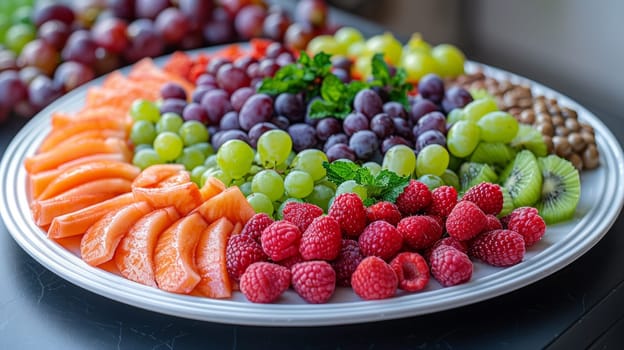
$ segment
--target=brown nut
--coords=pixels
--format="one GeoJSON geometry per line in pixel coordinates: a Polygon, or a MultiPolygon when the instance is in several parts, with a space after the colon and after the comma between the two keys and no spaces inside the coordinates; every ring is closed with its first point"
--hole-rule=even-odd
{"type": "Polygon", "coordinates": [[[565,157],[570,154],[572,150],[568,141],[566,137],[558,136],[554,136],[552,139],[555,153],[559,156],[561,157],[565,157]]]}
{"type": "Polygon", "coordinates": [[[552,124],[546,123],[537,123],[539,124],[535,124],[535,129],[539,131],[542,135],[551,136],[551,137],[554,136],[554,129],[552,124]]]}
{"type": "Polygon", "coordinates": [[[567,128],[572,131],[578,131],[580,130],[580,126],[579,122],[575,119],[571,118],[565,118],[565,122],[564,123],[567,128]]]}
{"type": "Polygon", "coordinates": [[[587,169],[593,169],[597,167],[599,163],[599,154],[597,148],[594,144],[589,144],[583,153],[582,157],[584,166],[587,169]]]}
{"type": "Polygon", "coordinates": [[[532,106],[533,102],[531,98],[529,97],[524,97],[526,98],[522,98],[517,101],[518,106],[522,108],[528,108],[532,106]]]}
{"type": "Polygon", "coordinates": [[[535,122],[538,123],[543,123],[552,124],[552,119],[550,115],[544,112],[540,112],[536,114],[535,118],[535,122]]]}
{"type": "Polygon", "coordinates": [[[576,153],[572,153],[566,157],[567,160],[571,162],[576,169],[580,171],[581,170],[583,169],[583,161],[581,157],[576,153]]]}
{"type": "Polygon", "coordinates": [[[519,116],[519,120],[521,123],[528,124],[533,124],[535,121],[535,114],[532,110],[526,109],[521,112],[519,116]]]}
{"type": "Polygon", "coordinates": [[[563,117],[562,117],[558,115],[553,115],[551,112],[552,117],[551,117],[553,125],[556,126],[562,126],[564,125],[564,121],[563,117]]]}
{"type": "Polygon", "coordinates": [[[592,126],[586,123],[580,123],[581,128],[586,131],[592,133],[590,134],[595,134],[594,130],[592,126]]]}
{"type": "Polygon", "coordinates": [[[569,135],[570,131],[564,126],[562,125],[555,127],[555,135],[561,136],[565,136],[569,135]]]}
{"type": "Polygon", "coordinates": [[[586,144],[595,144],[595,136],[592,134],[594,133],[588,132],[589,131],[583,129],[580,133],[581,137],[582,137],[586,144]]]}
{"type": "Polygon", "coordinates": [[[577,132],[571,132],[568,136],[568,141],[575,152],[579,152],[583,150],[586,146],[586,143],[582,136],[577,132]]]}
{"type": "Polygon", "coordinates": [[[562,107],[561,110],[562,115],[567,118],[577,119],[577,112],[574,110],[570,108],[566,107],[562,107]]]}
{"type": "Polygon", "coordinates": [[[549,154],[553,154],[554,152],[554,147],[553,143],[552,138],[551,136],[543,135],[543,140],[547,147],[547,153],[549,154]]]}

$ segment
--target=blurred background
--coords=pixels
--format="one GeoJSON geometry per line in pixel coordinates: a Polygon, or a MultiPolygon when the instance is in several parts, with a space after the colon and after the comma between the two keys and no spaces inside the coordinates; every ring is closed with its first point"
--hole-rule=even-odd
{"type": "Polygon", "coordinates": [[[426,0],[330,0],[333,5],[381,24],[404,40],[414,32],[420,32],[425,39],[432,43],[450,42],[458,45],[470,59],[506,69],[542,83],[565,93],[597,114],[621,115],[624,110],[624,100],[622,91],[624,84],[624,1],[618,0],[585,1],[581,0],[553,0],[549,1],[531,0],[518,1],[476,0],[471,1],[451,0],[430,1],[426,0]]]}

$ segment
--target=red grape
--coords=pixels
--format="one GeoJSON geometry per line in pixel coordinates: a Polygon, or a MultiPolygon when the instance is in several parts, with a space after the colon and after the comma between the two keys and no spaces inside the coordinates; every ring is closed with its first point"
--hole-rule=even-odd
{"type": "Polygon", "coordinates": [[[242,87],[249,86],[250,80],[244,69],[238,68],[231,64],[223,64],[218,70],[216,76],[216,80],[218,85],[229,94],[242,87]]]}
{"type": "Polygon", "coordinates": [[[56,49],[60,51],[64,46],[67,40],[71,33],[71,28],[63,22],[56,20],[50,20],[40,25],[38,32],[38,37],[45,41],[56,49]]]}
{"type": "Polygon", "coordinates": [[[26,86],[17,73],[13,71],[7,71],[0,73],[0,105],[7,107],[10,109],[18,102],[24,100],[28,98],[28,91],[26,86]]]}
{"type": "Polygon", "coordinates": [[[324,0],[302,0],[297,3],[295,10],[295,17],[297,21],[301,22],[308,23],[316,27],[321,27],[325,26],[327,19],[328,13],[328,9],[327,5],[324,0]]]}
{"type": "Polygon", "coordinates": [[[66,45],[61,53],[63,60],[68,61],[73,60],[85,64],[89,66],[93,66],[97,60],[96,51],[98,47],[97,45],[91,37],[88,31],[84,30],[78,30],[71,34],[67,41],[66,45]]]}
{"type": "Polygon", "coordinates": [[[201,101],[201,105],[207,110],[208,114],[208,124],[213,125],[219,125],[219,123],[224,114],[228,112],[233,110],[228,93],[221,89],[214,89],[209,91],[202,97],[201,101]]]}
{"type": "Polygon", "coordinates": [[[136,17],[141,18],[155,19],[158,15],[171,5],[170,0],[135,0],[135,13],[136,17]]]}
{"type": "Polygon", "coordinates": [[[273,115],[273,100],[269,95],[263,94],[255,94],[247,99],[247,100],[243,105],[239,113],[239,123],[242,129],[247,131],[251,129],[251,127],[258,123],[270,121],[273,115]]]}
{"type": "Polygon", "coordinates": [[[129,24],[127,31],[130,42],[128,47],[124,52],[124,57],[130,62],[134,62],[144,57],[153,57],[161,55],[163,53],[164,47],[159,35],[155,29],[153,21],[146,19],[138,19],[129,24]]]}
{"type": "Polygon", "coordinates": [[[68,61],[60,64],[54,74],[54,82],[56,86],[62,87],[65,91],[69,91],[91,80],[95,77],[95,73],[93,69],[81,63],[72,61],[68,61]]]}
{"type": "Polygon", "coordinates": [[[25,45],[18,58],[18,65],[23,66],[32,66],[37,68],[43,73],[50,76],[54,71],[59,63],[60,59],[59,53],[56,49],[46,42],[40,39],[36,39],[25,45]]]}
{"type": "Polygon", "coordinates": [[[11,50],[0,48],[0,72],[8,70],[16,70],[19,68],[17,64],[17,58],[16,56],[11,50]]]}
{"type": "Polygon", "coordinates": [[[287,48],[296,52],[306,49],[308,43],[314,36],[314,30],[312,26],[306,24],[300,23],[295,22],[290,25],[286,31],[284,38],[284,43],[287,48]]]}
{"type": "Polygon", "coordinates": [[[214,5],[212,0],[178,0],[178,6],[184,15],[191,20],[193,25],[198,26],[207,22],[211,18],[212,12],[214,5]]]}
{"type": "Polygon", "coordinates": [[[325,152],[327,156],[329,163],[339,159],[347,159],[352,161],[356,161],[356,156],[354,152],[347,144],[341,143],[337,143],[328,148],[325,152]]]}
{"type": "Polygon", "coordinates": [[[281,12],[277,12],[269,13],[265,18],[263,24],[263,32],[266,37],[272,40],[277,41],[282,41],[288,28],[292,22],[288,16],[284,13],[280,11],[281,12]]]}
{"type": "Polygon", "coordinates": [[[391,135],[395,132],[394,123],[392,119],[388,114],[384,113],[379,113],[372,118],[370,122],[370,129],[376,134],[378,138],[383,139],[391,135]]]}
{"type": "Polygon", "coordinates": [[[418,85],[418,91],[422,97],[431,101],[436,104],[441,103],[444,97],[445,93],[444,83],[440,77],[435,74],[427,74],[419,80],[418,85]]]}
{"type": "Polygon", "coordinates": [[[74,11],[68,6],[64,4],[60,3],[55,3],[47,2],[40,6],[35,7],[32,16],[34,24],[38,27],[44,23],[50,20],[57,20],[62,22],[69,26],[74,22],[75,16],[74,11]]]}
{"type": "Polygon", "coordinates": [[[227,20],[213,20],[203,25],[202,31],[204,38],[208,44],[220,44],[228,42],[233,41],[235,37],[235,32],[233,26],[231,22],[227,20]]]}
{"type": "Polygon", "coordinates": [[[135,0],[107,0],[107,6],[112,12],[115,17],[127,20],[132,20],[135,16],[135,0]]]}
{"type": "Polygon", "coordinates": [[[266,10],[262,7],[258,5],[247,5],[238,12],[234,20],[234,26],[239,36],[243,39],[248,39],[261,36],[263,32],[263,25],[266,14],[266,10]]]}
{"type": "Polygon", "coordinates": [[[189,23],[186,17],[179,9],[171,7],[164,10],[156,17],[155,24],[156,29],[160,34],[167,44],[174,44],[182,40],[189,30],[189,23]]]}
{"type": "Polygon", "coordinates": [[[160,89],[160,96],[164,99],[175,98],[185,100],[187,99],[186,91],[178,83],[168,82],[163,85],[160,89]]]}
{"type": "Polygon", "coordinates": [[[33,106],[38,109],[42,109],[43,108],[62,95],[62,89],[55,84],[51,79],[43,75],[39,75],[31,82],[28,88],[28,95],[33,106]]]}
{"type": "Polygon", "coordinates": [[[127,34],[127,25],[125,21],[114,17],[111,17],[99,20],[94,25],[91,31],[92,38],[98,45],[113,53],[120,53],[128,46],[129,42],[127,34]]]}

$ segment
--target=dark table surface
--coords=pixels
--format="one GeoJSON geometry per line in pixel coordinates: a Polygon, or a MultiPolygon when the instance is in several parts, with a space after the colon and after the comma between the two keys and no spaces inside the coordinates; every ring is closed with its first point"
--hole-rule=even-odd
{"type": "MultiPolygon", "coordinates": [[[[0,327],[0,349],[185,349],[194,348],[261,349],[352,349],[481,348],[536,349],[619,348],[624,342],[624,255],[621,250],[624,245],[624,222],[620,216],[604,238],[587,253],[563,269],[535,283],[510,293],[485,301],[455,309],[417,317],[354,325],[301,328],[236,326],[183,319],[143,310],[108,299],[80,288],[60,278],[35,261],[16,244],[1,221],[0,226],[0,327]]],[[[14,118],[10,123],[0,126],[0,155],[4,153],[9,142],[26,121],[14,118]]],[[[593,110],[614,133],[618,141],[624,140],[624,121],[616,115],[593,110]]],[[[353,23],[375,30],[370,24],[347,17],[353,23]]],[[[4,211],[15,210],[11,208],[0,208],[4,211]]]]}

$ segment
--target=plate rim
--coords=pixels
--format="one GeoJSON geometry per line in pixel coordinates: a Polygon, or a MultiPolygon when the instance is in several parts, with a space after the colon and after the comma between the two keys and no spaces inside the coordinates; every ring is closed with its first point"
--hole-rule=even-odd
{"type": "MultiPolygon", "coordinates": [[[[107,75],[98,78],[63,96],[41,111],[16,134],[7,147],[0,163],[0,177],[4,178],[1,202],[6,209],[21,206],[16,215],[8,210],[0,211],[1,216],[10,234],[20,247],[45,267],[64,279],[80,287],[110,299],[147,310],[184,318],[230,324],[261,326],[319,326],[352,324],[387,320],[427,314],[472,304],[517,290],[553,274],[578,259],[603,238],[618,217],[624,203],[624,155],[618,141],[602,121],[591,112],[570,98],[537,82],[510,72],[468,60],[466,70],[482,69],[486,74],[505,78],[515,82],[528,84],[532,90],[548,97],[556,97],[559,102],[576,110],[581,120],[589,122],[596,132],[596,141],[601,151],[602,167],[606,173],[605,192],[610,195],[611,201],[603,201],[591,210],[604,209],[602,216],[594,216],[591,221],[587,214],[574,225],[574,237],[567,241],[553,243],[561,250],[570,246],[564,253],[540,256],[538,268],[523,276],[529,266],[535,265],[535,260],[528,264],[519,264],[468,283],[435,291],[434,295],[428,294],[426,299],[429,304],[424,307],[411,306],[422,294],[409,294],[378,301],[341,302],[324,304],[261,304],[204,298],[170,293],[129,281],[119,276],[88,265],[75,255],[47,237],[40,228],[35,225],[30,215],[25,197],[25,171],[22,166],[23,159],[28,153],[32,153],[45,134],[33,132],[47,125],[51,113],[63,106],[82,99],[88,88],[99,84],[107,75]],[[475,284],[485,286],[487,290],[475,290],[475,284]]],[[[218,50],[218,46],[188,52],[193,54],[218,50]]],[[[161,64],[172,56],[168,55],[155,59],[155,63],[161,64]]],[[[119,70],[123,73],[128,72],[129,66],[119,70]]]]}

